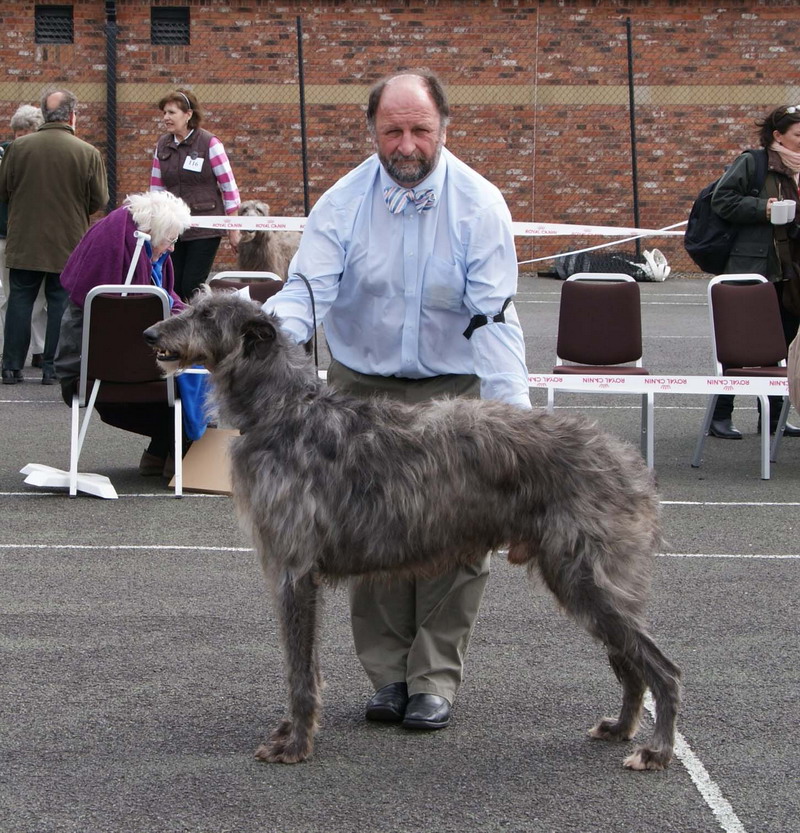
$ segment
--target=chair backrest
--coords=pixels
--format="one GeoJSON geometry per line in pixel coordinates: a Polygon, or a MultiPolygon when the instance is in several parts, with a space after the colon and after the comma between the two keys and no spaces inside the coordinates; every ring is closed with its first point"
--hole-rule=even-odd
{"type": "Polygon", "coordinates": [[[642,354],[641,312],[639,287],[632,277],[619,273],[575,273],[562,285],[557,342],[557,359],[585,365],[611,365],[635,362],[641,364],[642,354]]]}
{"type": "Polygon", "coordinates": [[[102,285],[92,289],[87,295],[84,308],[79,394],[80,402],[85,404],[88,390],[95,379],[101,382],[97,401],[128,403],[162,401],[173,403],[173,379],[165,380],[155,360],[155,355],[143,338],[144,330],[170,315],[169,297],[163,289],[153,286],[102,285]]]}
{"type": "Polygon", "coordinates": [[[250,297],[262,304],[270,297],[280,291],[284,284],[280,276],[273,272],[239,271],[232,270],[220,272],[208,278],[207,283],[213,290],[233,289],[238,290],[248,286],[250,293],[250,297]]]}
{"type": "Polygon", "coordinates": [[[709,284],[708,293],[715,358],[719,371],[723,368],[737,368],[774,367],[782,364],[787,359],[787,348],[783,331],[778,299],[774,287],[761,276],[754,275],[722,275],[712,279],[709,284]]]}

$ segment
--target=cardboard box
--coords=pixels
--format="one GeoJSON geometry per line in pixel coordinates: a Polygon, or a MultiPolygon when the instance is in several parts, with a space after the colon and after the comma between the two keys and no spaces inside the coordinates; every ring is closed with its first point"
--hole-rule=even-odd
{"type": "MultiPolygon", "coordinates": [[[[238,430],[222,428],[208,427],[200,439],[193,442],[183,459],[183,489],[187,491],[195,491],[231,495],[230,466],[228,446],[231,439],[239,434],[238,430]]],[[[174,488],[174,477],[169,485],[174,488]]]]}

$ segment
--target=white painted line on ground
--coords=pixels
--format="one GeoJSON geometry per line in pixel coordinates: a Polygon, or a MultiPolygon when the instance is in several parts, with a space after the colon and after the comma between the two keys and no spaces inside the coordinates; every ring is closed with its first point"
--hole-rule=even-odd
{"type": "MultiPolygon", "coordinates": [[[[723,795],[718,785],[711,778],[708,772],[680,732],[676,732],[674,751],[675,755],[682,763],[704,800],[715,816],[722,830],[726,833],[747,833],[745,829],[730,803],[723,795]]],[[[655,705],[651,695],[648,691],[645,700],[645,706],[651,717],[655,720],[655,705]]]]}
{"type": "Polygon", "coordinates": [[[664,558],[689,559],[731,559],[754,560],[800,560],[800,554],[780,554],[758,553],[743,553],[741,554],[731,553],[657,553],[655,557],[664,558]]]}
{"type": "MultiPolygon", "coordinates": [[[[206,546],[159,544],[100,544],[94,545],[54,543],[0,543],[0,550],[64,550],[87,551],[123,551],[127,550],[146,551],[181,551],[204,552],[252,552],[254,548],[246,547],[206,546]]],[[[685,558],[700,559],[785,560],[800,560],[800,554],[735,553],[657,553],[655,557],[681,559],[685,558]]],[[[507,550],[501,549],[497,553],[504,554],[507,550]]]]}
{"type": "Polygon", "coordinates": [[[90,551],[107,550],[111,551],[128,550],[167,551],[222,552],[254,552],[253,548],[247,547],[200,546],[184,545],[97,545],[63,544],[0,544],[0,549],[28,549],[37,550],[56,549],[90,551]]]}
{"type": "MultiPolygon", "coordinates": [[[[40,490],[38,491],[4,492],[0,492],[0,498],[5,497],[42,497],[67,496],[66,491],[62,490],[56,490],[46,491],[40,490]]],[[[163,493],[118,493],[118,498],[168,498],[175,499],[174,491],[170,490],[163,493]]],[[[220,494],[196,493],[191,493],[184,491],[180,499],[193,498],[198,498],[213,499],[226,498],[230,499],[229,495],[220,494]]]]}
{"type": "Polygon", "coordinates": [[[663,505],[690,506],[702,506],[749,507],[763,507],[767,506],[794,507],[800,506],[800,502],[774,501],[763,501],[759,502],[753,501],[674,501],[663,499],[659,502],[663,505]]]}

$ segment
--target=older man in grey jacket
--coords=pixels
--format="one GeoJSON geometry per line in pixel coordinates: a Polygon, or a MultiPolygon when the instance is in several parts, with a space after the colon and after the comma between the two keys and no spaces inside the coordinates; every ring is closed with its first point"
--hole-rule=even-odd
{"type": "Polygon", "coordinates": [[[108,200],[107,178],[103,160],[98,150],[75,136],[77,98],[69,90],[57,89],[46,92],[42,99],[43,124],[37,132],[16,140],[10,145],[0,166],[0,199],[9,203],[6,260],[9,271],[10,291],[6,315],[2,367],[2,384],[14,384],[23,380],[22,370],[30,343],[31,310],[43,281],[48,305],[48,319],[43,360],[43,384],[55,383],[53,363],[66,296],[58,277],[70,254],[88,228],[90,215],[104,207],[108,200]]]}

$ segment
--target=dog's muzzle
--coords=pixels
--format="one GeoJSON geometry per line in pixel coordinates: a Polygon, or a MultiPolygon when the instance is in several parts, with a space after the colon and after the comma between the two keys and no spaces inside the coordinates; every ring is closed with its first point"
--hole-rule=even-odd
{"type": "Polygon", "coordinates": [[[152,327],[148,328],[143,332],[143,336],[147,344],[153,349],[156,354],[157,362],[166,364],[179,362],[180,358],[179,354],[171,353],[158,346],[158,342],[159,338],[156,324],[152,327]]]}

